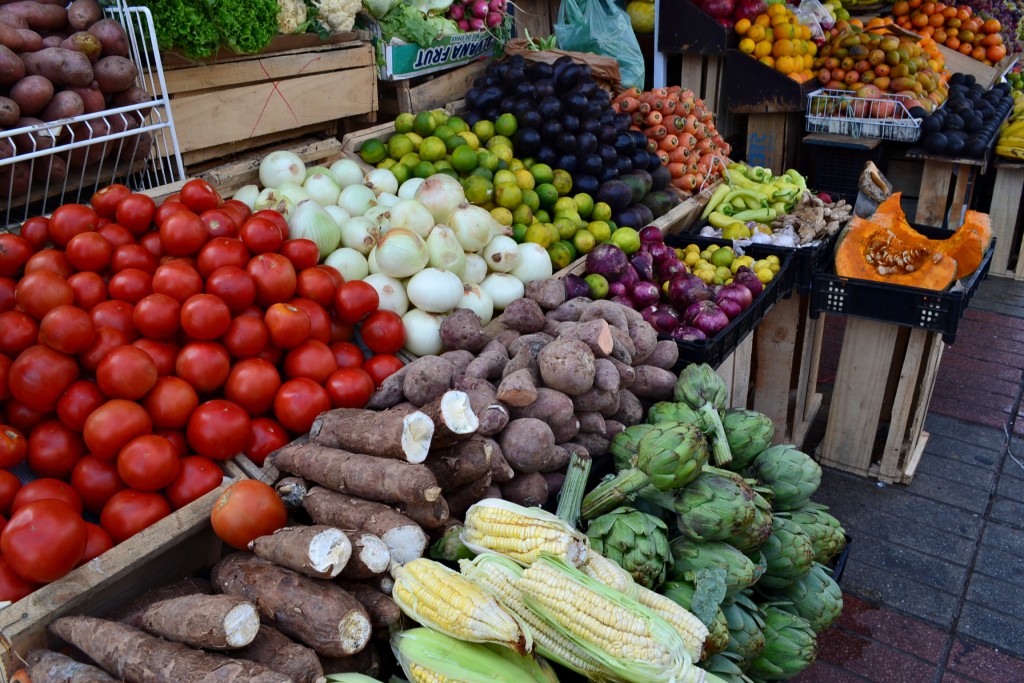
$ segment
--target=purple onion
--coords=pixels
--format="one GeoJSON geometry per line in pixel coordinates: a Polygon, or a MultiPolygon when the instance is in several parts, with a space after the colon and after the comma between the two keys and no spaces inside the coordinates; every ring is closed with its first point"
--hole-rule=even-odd
{"type": "Polygon", "coordinates": [[[673,248],[663,243],[649,243],[649,251],[656,267],[666,260],[672,258],[678,259],[678,256],[673,248]]]}
{"type": "MultiPolygon", "coordinates": [[[[644,320],[653,327],[654,325],[654,320],[659,307],[656,305],[650,305],[643,308],[639,311],[644,320]]],[[[629,307],[632,307],[631,302],[629,307]]]]}
{"type": "Polygon", "coordinates": [[[686,342],[695,341],[707,340],[707,335],[699,329],[688,325],[681,325],[670,333],[673,340],[686,342]]]}
{"type": "Polygon", "coordinates": [[[688,307],[683,317],[684,321],[697,328],[710,338],[726,327],[730,322],[727,316],[714,302],[707,300],[697,302],[688,307]]]}
{"type": "Polygon", "coordinates": [[[618,280],[625,271],[629,264],[626,255],[617,245],[606,243],[597,246],[587,254],[585,265],[586,273],[596,273],[604,276],[610,281],[618,280]]]}
{"type": "Polygon", "coordinates": [[[590,288],[586,281],[580,276],[573,274],[567,274],[564,279],[567,300],[580,297],[590,297],[590,288]]]}
{"type": "Polygon", "coordinates": [[[641,281],[640,276],[632,265],[627,265],[625,270],[618,280],[618,282],[622,282],[630,290],[636,283],[641,281]]]}
{"type": "Polygon", "coordinates": [[[743,306],[735,299],[726,297],[722,297],[716,300],[717,305],[731,321],[743,312],[743,306]]]}
{"type": "Polygon", "coordinates": [[[664,243],[664,237],[662,232],[658,227],[651,225],[642,228],[639,232],[639,236],[642,243],[664,243]]]}
{"type": "Polygon", "coordinates": [[[712,298],[711,289],[700,278],[691,274],[684,274],[671,279],[669,283],[668,294],[669,300],[679,308],[684,309],[697,301],[708,300],[712,298]]]}
{"type": "Polygon", "coordinates": [[[641,280],[650,281],[654,281],[654,265],[653,258],[649,252],[642,251],[633,255],[631,259],[631,265],[641,280]]]}
{"type": "Polygon", "coordinates": [[[737,270],[733,277],[733,282],[745,286],[751,293],[755,297],[763,291],[764,285],[754,272],[745,266],[740,266],[737,270]]]}
{"type": "Polygon", "coordinates": [[[678,312],[670,306],[659,306],[654,316],[652,325],[659,334],[669,334],[679,326],[680,322],[680,318],[678,312]]]}
{"type": "Polygon", "coordinates": [[[628,287],[621,281],[610,282],[608,288],[608,293],[609,297],[627,297],[628,287]]]}
{"type": "Polygon", "coordinates": [[[735,300],[740,306],[741,310],[748,308],[753,302],[753,296],[750,290],[745,286],[734,282],[724,286],[716,293],[715,301],[719,303],[725,299],[735,300]]]}
{"type": "Polygon", "coordinates": [[[683,262],[675,258],[662,262],[658,267],[658,277],[662,282],[670,280],[675,277],[681,275],[688,274],[688,270],[683,262]]]}
{"type": "Polygon", "coordinates": [[[640,281],[633,285],[630,295],[635,308],[642,308],[651,305],[657,304],[660,299],[660,290],[654,283],[640,281]]]}
{"type": "Polygon", "coordinates": [[[619,296],[612,296],[609,300],[627,307],[632,308],[633,304],[632,300],[628,296],[623,295],[619,296]]]}

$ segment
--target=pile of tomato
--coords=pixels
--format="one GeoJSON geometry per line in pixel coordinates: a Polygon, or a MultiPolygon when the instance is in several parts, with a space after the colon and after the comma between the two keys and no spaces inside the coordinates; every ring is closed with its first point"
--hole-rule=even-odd
{"type": "Polygon", "coordinates": [[[192,180],[158,206],[151,198],[115,184],[98,191],[89,205],[63,204],[49,217],[30,217],[17,233],[0,233],[0,527],[0,600],[17,600],[222,484],[223,472],[217,462],[243,453],[259,465],[270,452],[308,430],[318,413],[334,407],[363,407],[376,386],[403,365],[395,354],[404,344],[404,328],[398,315],[378,309],[377,291],[362,281],[345,282],[335,269],[318,263],[318,247],[310,240],[288,238],[288,223],[275,211],[252,211],[240,201],[224,201],[206,181],[192,180]],[[34,478],[25,485],[10,469],[26,463],[34,478]],[[358,333],[370,355],[353,342],[358,333]]]}

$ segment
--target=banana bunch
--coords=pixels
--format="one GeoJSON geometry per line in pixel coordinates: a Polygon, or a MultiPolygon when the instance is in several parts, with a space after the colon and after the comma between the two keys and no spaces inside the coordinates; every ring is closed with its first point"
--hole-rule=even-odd
{"type": "Polygon", "coordinates": [[[1012,159],[1024,160],[1024,92],[1014,90],[1014,105],[1010,115],[1002,125],[996,147],[996,153],[1000,156],[1012,159]]]}

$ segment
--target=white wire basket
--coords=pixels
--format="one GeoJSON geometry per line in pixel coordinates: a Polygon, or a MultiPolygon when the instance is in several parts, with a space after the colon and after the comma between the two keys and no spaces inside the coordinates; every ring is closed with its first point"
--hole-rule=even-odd
{"type": "Polygon", "coordinates": [[[874,138],[904,142],[916,142],[920,135],[921,118],[912,117],[902,97],[884,93],[879,99],[858,97],[852,91],[829,89],[819,89],[807,95],[806,130],[813,133],[826,133],[850,136],[857,138],[874,138]]]}
{"type": "Polygon", "coordinates": [[[45,215],[64,203],[87,203],[96,190],[115,182],[124,183],[134,190],[149,189],[185,179],[185,171],[175,133],[152,17],[147,7],[128,7],[124,0],[104,9],[106,16],[118,20],[124,28],[129,42],[129,58],[134,62],[138,72],[137,85],[152,97],[151,101],[0,132],[0,146],[14,149],[14,155],[0,160],[0,202],[4,202],[3,225],[9,227],[36,215],[45,215]]]}

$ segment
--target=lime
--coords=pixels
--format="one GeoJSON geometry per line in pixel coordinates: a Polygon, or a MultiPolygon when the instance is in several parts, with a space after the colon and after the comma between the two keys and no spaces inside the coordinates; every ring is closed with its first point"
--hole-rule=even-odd
{"type": "Polygon", "coordinates": [[[442,108],[432,109],[429,113],[434,117],[437,125],[445,125],[448,121],[450,117],[449,113],[442,108]]]}
{"type": "Polygon", "coordinates": [[[406,133],[407,138],[411,141],[413,145],[413,149],[418,152],[419,147],[423,140],[423,137],[414,132],[406,133]]]}
{"type": "Polygon", "coordinates": [[[413,130],[422,137],[426,137],[433,134],[438,124],[432,113],[428,112],[420,112],[414,117],[413,130]]]}
{"type": "Polygon", "coordinates": [[[467,200],[471,203],[477,205],[481,205],[491,200],[494,192],[494,188],[491,181],[484,177],[471,175],[463,181],[463,187],[467,200]]]}
{"type": "Polygon", "coordinates": [[[372,139],[366,141],[360,146],[359,153],[364,162],[371,164],[376,164],[385,158],[387,154],[387,150],[384,144],[379,139],[372,139]]]}
{"type": "Polygon", "coordinates": [[[547,208],[553,207],[558,198],[558,193],[554,186],[548,183],[543,183],[536,186],[535,190],[539,198],[540,204],[542,207],[547,208]]]}
{"type": "Polygon", "coordinates": [[[407,113],[402,113],[397,116],[394,124],[396,132],[402,134],[408,133],[414,129],[415,116],[411,113],[405,112],[407,113]]]}
{"type": "Polygon", "coordinates": [[[504,154],[499,156],[498,170],[510,170],[510,165],[508,161],[504,157],[503,159],[504,154]]]}
{"type": "Polygon", "coordinates": [[[413,169],[414,176],[420,178],[426,178],[434,174],[436,170],[433,164],[428,161],[419,161],[413,169]]]}
{"type": "Polygon", "coordinates": [[[546,164],[534,164],[529,170],[534,178],[536,185],[551,184],[553,180],[553,172],[550,166],[546,164]]]}
{"type": "Polygon", "coordinates": [[[513,232],[513,239],[518,243],[526,242],[526,235],[529,229],[528,225],[518,222],[514,222],[512,226],[513,232]]]}
{"type": "Polygon", "coordinates": [[[495,145],[491,150],[500,160],[505,162],[506,165],[512,160],[514,156],[512,148],[510,145],[500,144],[502,145],[495,145]]]}
{"type": "Polygon", "coordinates": [[[451,177],[457,179],[459,179],[458,173],[454,169],[450,168],[444,168],[436,170],[436,174],[443,174],[451,177]]]}
{"type": "Polygon", "coordinates": [[[534,211],[534,215],[537,221],[545,223],[550,223],[550,218],[549,214],[546,210],[540,209],[534,211]]]}
{"type": "Polygon", "coordinates": [[[536,161],[533,157],[527,157],[522,160],[525,168],[529,171],[535,165],[536,161]]]}
{"type": "Polygon", "coordinates": [[[590,218],[593,220],[607,221],[611,219],[612,212],[610,205],[604,202],[595,202],[590,218]]]}
{"type": "Polygon", "coordinates": [[[397,161],[400,163],[412,168],[421,160],[418,154],[414,152],[409,153],[404,155],[397,161]]]}
{"type": "Polygon", "coordinates": [[[438,125],[434,130],[433,135],[443,140],[455,135],[454,131],[449,127],[445,125],[438,125]]]}
{"type": "Polygon", "coordinates": [[[610,241],[620,247],[627,255],[631,255],[640,249],[640,239],[638,231],[632,228],[626,227],[615,229],[610,236],[610,241]]]}
{"type": "Polygon", "coordinates": [[[493,173],[489,170],[483,166],[479,166],[469,173],[470,176],[475,176],[485,178],[489,181],[491,181],[493,177],[493,173]]]}
{"type": "Polygon", "coordinates": [[[375,166],[380,169],[389,169],[398,164],[396,160],[389,158],[385,158],[375,166]]]}
{"type": "Polygon", "coordinates": [[[494,176],[494,181],[496,185],[500,183],[506,183],[517,184],[515,174],[507,169],[505,170],[498,170],[494,176]]]}
{"type": "Polygon", "coordinates": [[[500,225],[507,226],[511,226],[513,223],[513,216],[511,210],[500,206],[490,210],[491,215],[500,225]]]}
{"type": "Polygon", "coordinates": [[[486,149],[484,150],[477,150],[478,162],[479,166],[493,172],[498,170],[498,166],[499,158],[491,151],[486,149]]]}
{"type": "Polygon", "coordinates": [[[552,262],[553,267],[557,270],[567,267],[574,260],[573,255],[574,248],[569,243],[562,241],[558,241],[548,247],[547,251],[552,262]]]}
{"type": "Polygon", "coordinates": [[[593,199],[588,193],[578,193],[572,197],[577,209],[577,211],[582,218],[589,220],[591,217],[595,204],[593,199]]]}
{"type": "Polygon", "coordinates": [[[470,130],[469,126],[461,117],[455,116],[451,116],[445,123],[445,125],[452,129],[456,135],[470,130]]]}
{"type": "Polygon", "coordinates": [[[451,164],[446,158],[434,162],[435,170],[437,171],[446,170],[444,169],[454,170],[451,164]]]}
{"type": "Polygon", "coordinates": [[[469,147],[466,139],[458,135],[453,135],[444,140],[445,144],[446,150],[449,153],[453,152],[457,147],[464,146],[469,147]]]}
{"type": "Polygon", "coordinates": [[[411,140],[404,134],[399,133],[392,136],[388,141],[387,145],[388,151],[388,155],[395,160],[399,160],[405,155],[413,152],[413,145],[411,140]]]}
{"type": "Polygon", "coordinates": [[[477,154],[472,148],[467,145],[463,144],[452,151],[451,158],[452,167],[457,171],[461,173],[469,173],[477,167],[478,163],[478,158],[477,154]]]}
{"type": "Polygon", "coordinates": [[[722,237],[729,240],[746,239],[751,236],[751,230],[743,221],[734,221],[723,228],[722,237]]]}
{"type": "Polygon", "coordinates": [[[556,240],[557,235],[545,224],[539,223],[535,223],[527,228],[525,234],[524,241],[530,242],[538,244],[546,249],[552,245],[556,240]]]}
{"type": "Polygon", "coordinates": [[[393,174],[400,185],[413,176],[412,168],[402,163],[397,163],[390,168],[393,174]]]}
{"type": "Polygon", "coordinates": [[[616,222],[610,219],[609,219],[605,221],[609,226],[613,232],[619,228],[619,227],[616,222]]]}
{"type": "Polygon", "coordinates": [[[457,133],[456,136],[465,140],[470,147],[475,150],[480,148],[480,141],[478,137],[473,133],[468,131],[462,131],[464,132],[457,133]]]}
{"type": "Polygon", "coordinates": [[[522,202],[522,192],[514,182],[496,182],[494,186],[494,200],[500,206],[510,210],[519,206],[522,202]]]}
{"type": "Polygon", "coordinates": [[[443,140],[435,136],[430,136],[425,138],[420,145],[419,152],[421,159],[430,162],[437,161],[444,158],[447,152],[445,144],[443,140]]]}
{"type": "Polygon", "coordinates": [[[532,212],[536,213],[540,207],[539,195],[533,189],[525,189],[523,192],[523,204],[528,207],[532,212]]]}
{"type": "Polygon", "coordinates": [[[595,238],[599,243],[604,242],[609,240],[611,236],[611,230],[607,223],[603,221],[591,221],[586,228],[595,238]]]}
{"type": "Polygon", "coordinates": [[[556,200],[553,206],[553,210],[556,216],[560,215],[564,215],[570,212],[578,214],[575,202],[571,197],[561,197],[556,200]]]}
{"type": "Polygon", "coordinates": [[[572,179],[570,174],[566,171],[562,169],[556,169],[553,173],[553,177],[552,184],[554,185],[560,196],[566,196],[572,189],[572,179]]]}
{"type": "Polygon", "coordinates": [[[495,127],[492,121],[482,119],[476,122],[472,127],[472,131],[482,143],[486,143],[495,133],[495,127]]]}
{"type": "MultiPolygon", "coordinates": [[[[520,171],[526,171],[526,167],[522,160],[514,157],[508,165],[510,171],[517,173],[517,178],[520,171]]],[[[531,174],[530,179],[531,187],[533,183],[532,176],[531,174]]]]}
{"type": "Polygon", "coordinates": [[[608,282],[606,278],[599,274],[593,273],[588,275],[584,279],[590,288],[591,298],[596,299],[602,299],[606,297],[608,293],[608,282]]]}
{"type": "Polygon", "coordinates": [[[584,229],[576,232],[573,236],[573,243],[579,253],[585,254],[592,250],[596,246],[597,242],[593,234],[584,229]]]}
{"type": "Polygon", "coordinates": [[[731,264],[734,257],[734,253],[732,247],[722,247],[711,253],[709,261],[713,265],[717,267],[727,267],[731,264]]]}
{"type": "Polygon", "coordinates": [[[510,138],[517,130],[518,123],[514,115],[510,113],[503,113],[495,122],[493,126],[496,134],[510,138]]]}
{"type": "Polygon", "coordinates": [[[502,135],[496,134],[489,139],[486,144],[487,149],[492,149],[496,146],[502,145],[511,147],[512,143],[510,138],[502,135]]]}
{"type": "Polygon", "coordinates": [[[553,224],[559,235],[560,239],[568,240],[571,239],[577,230],[577,226],[575,222],[566,218],[559,218],[555,220],[553,224]]]}
{"type": "Polygon", "coordinates": [[[715,284],[723,284],[732,279],[732,273],[728,266],[718,266],[715,270],[715,284]]]}
{"type": "Polygon", "coordinates": [[[498,207],[497,206],[493,201],[489,201],[479,206],[489,212],[494,209],[498,207]]]}
{"type": "Polygon", "coordinates": [[[534,219],[533,213],[529,206],[525,203],[521,203],[512,209],[514,223],[521,223],[527,225],[532,224],[534,219]]]}

